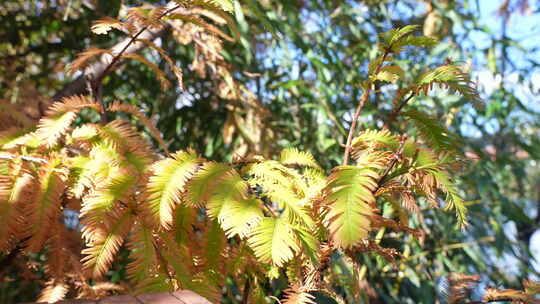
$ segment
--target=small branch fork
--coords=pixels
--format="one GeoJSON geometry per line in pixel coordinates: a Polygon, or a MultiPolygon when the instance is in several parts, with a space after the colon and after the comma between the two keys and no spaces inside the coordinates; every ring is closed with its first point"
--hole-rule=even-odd
{"type": "MultiPolygon", "coordinates": [[[[101,83],[104,77],[112,70],[116,63],[120,60],[122,56],[126,51],[138,38],[142,34],[149,29],[151,25],[147,25],[143,27],[136,33],[131,38],[123,47],[113,58],[109,64],[105,68],[103,72],[96,78],[92,80],[91,85],[92,91],[100,104],[101,109],[100,114],[102,122],[107,122],[107,115],[105,107],[101,98],[101,88],[100,90],[101,83]]],[[[158,16],[157,19],[161,19],[168,14],[182,7],[178,4],[167,10],[158,16]]]]}
{"type": "Polygon", "coordinates": [[[405,135],[402,135],[400,141],[400,145],[397,151],[392,155],[392,159],[390,163],[386,169],[377,182],[378,186],[374,193],[380,188],[385,179],[394,167],[398,161],[399,160],[400,160],[403,153],[404,147],[405,142],[407,138],[407,134],[403,134],[405,135]]]}
{"type": "MultiPolygon", "coordinates": [[[[412,92],[411,92],[409,96],[408,96],[395,108],[393,110],[390,114],[388,119],[385,123],[383,127],[384,129],[388,129],[391,123],[394,122],[401,111],[404,107],[415,95],[414,91],[412,92]]],[[[404,95],[400,94],[396,94],[396,99],[398,99],[402,97],[404,95]]]]}

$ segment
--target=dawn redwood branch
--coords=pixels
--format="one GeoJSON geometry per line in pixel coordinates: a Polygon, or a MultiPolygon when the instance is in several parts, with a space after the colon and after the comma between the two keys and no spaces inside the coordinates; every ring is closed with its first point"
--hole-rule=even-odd
{"type": "Polygon", "coordinates": [[[357,121],[363,108],[369,97],[370,90],[371,86],[371,84],[369,84],[366,89],[365,89],[360,101],[359,105],[357,107],[352,119],[351,126],[349,131],[345,148],[344,156],[343,161],[343,165],[348,165],[348,162],[352,146],[351,146],[355,131],[356,127],[357,121]]]}
{"type": "MultiPolygon", "coordinates": [[[[128,37],[111,48],[113,55],[107,54],[102,55],[99,60],[90,65],[83,73],[71,82],[66,85],[52,97],[52,101],[58,101],[64,98],[76,95],[92,94],[92,92],[88,90],[89,84],[99,82],[110,72],[114,64],[118,62],[122,54],[137,53],[148,46],[143,43],[133,43],[136,39],[143,40],[148,40],[152,41],[164,35],[170,26],[169,24],[165,24],[163,27],[155,29],[147,27],[144,27],[132,37],[128,37]]],[[[172,8],[166,11],[163,15],[167,14],[173,11],[181,8],[174,1],[170,1],[166,6],[172,6],[172,8]]]]}
{"type": "Polygon", "coordinates": [[[401,158],[404,150],[404,145],[407,138],[407,134],[403,134],[405,135],[402,135],[400,140],[400,144],[396,152],[392,155],[392,159],[390,163],[387,167],[384,172],[380,177],[377,183],[377,188],[371,193],[375,194],[386,181],[385,180],[388,175],[392,170],[396,164],[401,158]]]}
{"type": "MultiPolygon", "coordinates": [[[[104,77],[111,71],[115,64],[121,59],[122,55],[126,53],[130,47],[134,46],[137,39],[145,39],[142,35],[146,32],[150,30],[150,25],[145,25],[147,26],[142,27],[138,32],[125,42],[125,45],[120,45],[122,46],[117,45],[112,49],[114,56],[106,66],[102,73],[97,77],[93,79],[95,86],[99,85],[104,77]]],[[[178,4],[159,15],[156,19],[160,19],[170,13],[182,7],[178,4]]],[[[107,57],[108,53],[103,56],[107,57]]]]}
{"type": "MultiPolygon", "coordinates": [[[[88,82],[91,82],[96,79],[102,79],[110,71],[107,69],[113,58],[109,53],[101,56],[99,60],[90,65],[82,74],[69,83],[68,83],[52,97],[53,101],[58,101],[64,98],[77,95],[91,94],[88,90],[88,82]]],[[[138,39],[146,39],[152,41],[163,35],[167,31],[168,26],[158,29],[148,29],[139,35],[138,39]]],[[[124,54],[131,53],[135,53],[147,47],[147,45],[143,43],[136,43],[128,46],[124,52],[124,54]]],[[[133,38],[129,37],[112,47],[113,53],[117,53],[128,45],[133,38]]]]}
{"type": "MultiPolygon", "coordinates": [[[[118,46],[118,49],[113,48],[111,52],[115,55],[105,67],[102,73],[101,73],[91,80],[89,84],[91,92],[95,94],[94,99],[98,101],[100,105],[100,114],[102,123],[107,123],[107,114],[105,106],[102,99],[102,81],[105,76],[111,71],[130,47],[134,46],[137,39],[141,39],[142,34],[151,29],[151,25],[149,24],[139,29],[123,46],[118,46]]],[[[182,5],[178,4],[173,7],[167,10],[158,16],[156,20],[159,20],[168,14],[181,7],[182,5]]],[[[108,59],[108,54],[104,54],[102,58],[108,59]]]]}
{"type": "MultiPolygon", "coordinates": [[[[369,95],[374,84],[370,81],[366,86],[360,101],[353,116],[352,122],[349,131],[345,148],[344,156],[343,161],[343,165],[348,165],[348,162],[352,147],[352,141],[355,132],[357,121],[363,108],[365,104],[369,99],[369,95]]],[[[390,53],[390,49],[386,49],[383,54],[382,58],[376,67],[373,75],[377,75],[380,71],[385,61],[390,53]]]]}
{"type": "Polygon", "coordinates": [[[10,160],[19,158],[20,159],[31,162],[40,163],[47,163],[47,160],[42,158],[29,156],[21,155],[14,155],[5,153],[1,153],[3,154],[0,154],[0,159],[10,160]]]}
{"type": "MultiPolygon", "coordinates": [[[[387,129],[389,128],[391,123],[396,120],[397,117],[400,112],[409,101],[415,96],[414,92],[415,91],[411,92],[409,96],[406,98],[395,108],[393,110],[389,116],[388,120],[384,123],[383,129],[387,129]]],[[[403,95],[400,94],[396,95],[396,99],[398,99],[402,97],[402,96],[403,95]]]]}

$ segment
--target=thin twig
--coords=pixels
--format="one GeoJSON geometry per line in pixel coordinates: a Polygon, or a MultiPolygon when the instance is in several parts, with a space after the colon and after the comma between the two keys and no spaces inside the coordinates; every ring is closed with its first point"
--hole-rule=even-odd
{"type": "MultiPolygon", "coordinates": [[[[118,61],[130,45],[136,41],[138,37],[150,27],[150,25],[149,25],[142,27],[120,51],[113,58],[110,63],[105,69],[103,73],[96,78],[94,82],[97,83],[101,82],[101,81],[108,73],[113,68],[114,64],[118,61]]],[[[156,19],[160,19],[171,12],[181,7],[181,5],[177,5],[172,8],[167,10],[158,17],[156,19]]]]}
{"type": "MultiPolygon", "coordinates": [[[[103,72],[97,78],[92,81],[92,87],[96,92],[100,92],[98,90],[104,77],[110,72],[116,63],[120,60],[122,56],[131,45],[137,40],[140,35],[150,28],[151,24],[150,24],[143,27],[134,35],[132,37],[120,51],[115,55],[111,61],[106,67],[103,72]]],[[[158,20],[162,18],[173,11],[181,7],[181,5],[179,4],[167,10],[157,17],[158,20]]],[[[99,101],[101,105],[101,111],[100,115],[102,116],[102,121],[105,120],[106,122],[106,111],[105,107],[101,101],[100,97],[98,101],[99,101]]]]}
{"type": "Polygon", "coordinates": [[[353,116],[346,143],[343,161],[343,165],[347,165],[348,163],[349,158],[352,146],[351,147],[352,139],[353,139],[356,127],[357,121],[362,110],[369,97],[369,95],[371,84],[369,84],[367,88],[365,90],[362,96],[359,104],[353,116]]]}
{"type": "MultiPolygon", "coordinates": [[[[357,122],[361,112],[365,104],[369,100],[369,95],[373,85],[371,81],[369,81],[362,95],[359,103],[353,116],[347,139],[343,160],[343,165],[347,165],[349,160],[350,153],[352,148],[351,144],[353,139],[356,128],[357,122]]],[[[381,60],[377,66],[373,74],[374,75],[378,74],[390,51],[385,50],[381,60]]]]}
{"type": "MultiPolygon", "coordinates": [[[[385,123],[383,127],[384,129],[388,129],[390,125],[397,117],[400,112],[407,103],[415,96],[414,92],[410,92],[412,93],[406,98],[394,109],[393,110],[389,116],[388,120],[385,123]]],[[[397,93],[396,98],[400,98],[402,95],[397,93]]]]}
{"type": "Polygon", "coordinates": [[[23,160],[32,162],[41,163],[47,163],[47,161],[46,159],[28,156],[17,155],[5,154],[0,154],[0,159],[6,159],[10,160],[14,159],[19,158],[23,160]]]}
{"type": "Polygon", "coordinates": [[[270,206],[269,206],[263,202],[263,204],[262,204],[271,215],[273,218],[277,218],[277,216],[270,206]]]}
{"type": "Polygon", "coordinates": [[[388,175],[394,167],[398,161],[400,159],[404,149],[404,144],[407,138],[407,134],[405,134],[401,136],[400,145],[397,151],[393,154],[391,162],[385,170],[385,171],[378,180],[377,187],[373,193],[374,193],[381,187],[384,180],[388,175]]]}
{"type": "Polygon", "coordinates": [[[251,286],[250,283],[250,278],[248,277],[245,282],[243,291],[242,300],[241,304],[248,304],[249,302],[249,298],[251,286]]]}

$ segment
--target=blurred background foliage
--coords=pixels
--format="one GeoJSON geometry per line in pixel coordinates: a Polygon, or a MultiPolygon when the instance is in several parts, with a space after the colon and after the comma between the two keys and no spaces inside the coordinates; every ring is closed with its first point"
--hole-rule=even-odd
{"type": "MultiPolygon", "coordinates": [[[[441,120],[459,139],[465,162],[460,179],[462,194],[468,201],[470,226],[467,230],[454,229],[455,220],[452,215],[425,209],[423,222],[412,218],[412,225],[424,225],[428,234],[423,245],[401,234],[386,233],[381,241],[386,246],[400,248],[406,256],[394,265],[372,255],[360,255],[356,258],[367,267],[355,270],[337,253],[333,270],[343,279],[332,283],[350,303],[369,297],[373,303],[445,303],[445,275],[451,272],[481,274],[484,284],[519,288],[523,279],[539,279],[540,235],[540,182],[538,163],[540,156],[540,106],[540,57],[539,46],[540,22],[525,27],[520,20],[540,20],[540,2],[533,0],[440,0],[367,0],[363,1],[317,0],[234,0],[234,16],[240,36],[239,42],[224,42],[221,54],[236,81],[246,86],[257,101],[253,103],[224,99],[215,74],[200,72],[193,49],[174,42],[171,30],[156,40],[184,71],[184,90],[173,88],[162,90],[152,71],[142,64],[129,62],[104,80],[103,99],[107,104],[116,99],[135,104],[155,118],[171,151],[191,147],[209,159],[228,162],[235,155],[254,153],[271,156],[284,147],[294,147],[311,152],[327,170],[339,163],[354,108],[361,94],[360,84],[366,76],[367,61],[375,56],[378,33],[403,25],[420,24],[425,35],[438,37],[442,43],[432,50],[401,53],[397,61],[412,79],[426,67],[453,61],[467,66],[480,88],[482,102],[478,104],[440,90],[434,97],[415,98],[406,110],[420,109],[441,120]]],[[[75,77],[65,73],[66,68],[79,52],[90,46],[109,48],[122,37],[98,36],[89,32],[92,21],[104,16],[119,17],[127,7],[143,4],[133,0],[4,0],[0,5],[0,97],[14,104],[23,99],[26,112],[37,119],[42,116],[53,96],[75,77]]],[[[0,255],[0,303],[34,300],[38,285],[24,280],[26,274],[14,272],[0,255]]],[[[361,129],[381,127],[391,109],[390,92],[385,88],[370,98],[361,116],[361,129]]],[[[239,303],[234,282],[230,280],[224,293],[224,303],[239,303]]],[[[112,281],[121,282],[124,278],[124,260],[109,274],[112,281]]],[[[148,50],[143,50],[145,56],[169,73],[162,57],[148,50]]],[[[409,122],[403,116],[390,127],[396,131],[408,129],[409,122]]],[[[267,288],[279,296],[286,284],[277,281],[267,288]]],[[[31,262],[38,265],[41,257],[36,255],[31,262]]],[[[164,4],[164,1],[144,1],[149,4],[164,4]]]]}

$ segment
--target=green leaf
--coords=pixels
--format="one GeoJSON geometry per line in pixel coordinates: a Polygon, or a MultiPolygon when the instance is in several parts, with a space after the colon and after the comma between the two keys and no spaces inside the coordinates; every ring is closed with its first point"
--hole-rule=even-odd
{"type": "Polygon", "coordinates": [[[293,231],[296,237],[299,241],[302,247],[303,252],[310,260],[313,265],[319,265],[319,260],[317,254],[319,250],[319,244],[317,239],[313,233],[304,229],[300,227],[293,227],[293,231]]]}
{"type": "Polygon", "coordinates": [[[374,169],[368,167],[360,168],[353,166],[340,166],[335,168],[328,179],[328,183],[326,188],[327,196],[325,200],[326,204],[330,206],[328,212],[325,217],[332,238],[337,246],[343,248],[349,248],[368,236],[370,228],[370,221],[369,217],[374,213],[370,205],[374,203],[375,199],[372,192],[376,189],[378,175],[374,169]]]}
{"type": "Polygon", "coordinates": [[[395,65],[389,65],[387,66],[383,66],[380,70],[377,75],[373,77],[377,80],[389,82],[395,82],[401,78],[403,76],[404,72],[399,66],[395,65]]]}
{"type": "Polygon", "coordinates": [[[92,278],[101,278],[109,268],[116,254],[119,250],[126,236],[130,230],[133,219],[131,212],[124,212],[123,214],[117,215],[113,215],[107,222],[108,224],[101,227],[85,227],[86,233],[91,229],[91,233],[93,236],[93,242],[90,247],[83,250],[81,254],[86,255],[82,260],[84,268],[88,270],[91,274],[92,278]]]}
{"type": "Polygon", "coordinates": [[[153,241],[152,229],[141,222],[136,222],[129,236],[128,246],[129,250],[129,256],[131,261],[127,266],[128,277],[138,283],[142,281],[153,274],[152,271],[157,265],[157,257],[153,241]]]}
{"type": "Polygon", "coordinates": [[[211,195],[208,201],[207,208],[208,213],[211,218],[218,218],[225,204],[231,201],[239,201],[245,199],[248,189],[248,185],[235,170],[230,170],[218,179],[214,185],[211,195]]]}
{"type": "Polygon", "coordinates": [[[215,193],[215,186],[227,172],[233,169],[226,164],[211,162],[206,162],[193,176],[193,177],[188,183],[186,187],[187,188],[186,199],[187,203],[194,206],[201,206],[207,203],[211,195],[215,193]]]}
{"type": "Polygon", "coordinates": [[[179,151],[169,158],[159,161],[152,166],[153,175],[149,179],[146,190],[149,203],[149,207],[152,215],[162,227],[167,228],[172,224],[174,206],[181,202],[181,194],[186,183],[198,166],[201,160],[192,152],[187,152],[179,151]]]}
{"type": "Polygon", "coordinates": [[[285,165],[297,165],[311,167],[311,168],[320,169],[320,167],[317,163],[312,155],[308,152],[299,151],[298,149],[294,148],[288,148],[290,149],[285,149],[281,151],[280,158],[280,162],[285,165]]]}
{"type": "Polygon", "coordinates": [[[107,180],[97,187],[88,195],[84,198],[81,210],[81,216],[85,225],[92,225],[100,223],[114,207],[118,201],[125,199],[134,189],[134,185],[137,179],[133,171],[125,168],[115,167],[110,170],[110,175],[107,180]]]}
{"type": "Polygon", "coordinates": [[[254,250],[255,254],[261,262],[271,263],[279,267],[293,258],[296,253],[299,252],[300,248],[293,231],[293,227],[288,222],[286,218],[271,218],[267,217],[262,220],[259,226],[254,229],[248,240],[250,247],[254,250]]]}
{"type": "Polygon", "coordinates": [[[416,126],[422,137],[433,145],[437,149],[455,150],[459,146],[460,142],[457,136],[453,134],[445,127],[440,123],[440,120],[431,117],[425,113],[415,110],[409,110],[411,111],[402,112],[403,115],[408,117],[412,119],[416,126]]]}
{"type": "Polygon", "coordinates": [[[216,180],[207,205],[208,213],[211,218],[217,218],[223,229],[229,238],[237,235],[243,238],[248,235],[253,227],[256,226],[263,216],[260,206],[261,202],[256,199],[247,197],[248,185],[235,170],[229,170],[218,179],[216,180]]]}
{"type": "Polygon", "coordinates": [[[395,136],[389,131],[385,129],[381,130],[369,130],[369,129],[359,133],[354,139],[352,143],[353,148],[356,150],[374,149],[383,148],[397,149],[400,143],[399,139],[395,136]]]}
{"type": "Polygon", "coordinates": [[[459,196],[457,187],[452,181],[450,175],[444,171],[436,170],[431,170],[431,174],[433,175],[442,191],[446,193],[446,203],[445,210],[454,210],[458,221],[458,225],[463,228],[468,225],[467,216],[467,209],[465,205],[464,200],[459,196]]]}
{"type": "Polygon", "coordinates": [[[388,47],[390,47],[395,43],[407,36],[411,34],[419,28],[419,25],[408,25],[398,29],[393,29],[384,33],[380,34],[380,36],[383,41],[383,46],[388,47]]]}
{"type": "Polygon", "coordinates": [[[284,208],[285,215],[291,223],[299,224],[304,226],[311,227],[315,224],[309,213],[309,211],[306,207],[306,201],[298,197],[293,193],[284,188],[279,191],[270,192],[266,194],[272,201],[278,203],[281,208],[284,208]]]}
{"type": "Polygon", "coordinates": [[[426,94],[434,84],[438,84],[449,89],[452,94],[456,92],[476,103],[480,103],[481,99],[477,90],[474,82],[472,82],[468,74],[463,71],[460,67],[451,64],[449,65],[444,65],[420,75],[418,79],[415,81],[418,86],[414,87],[417,95],[421,90],[426,94]]]}
{"type": "Polygon", "coordinates": [[[242,238],[246,237],[255,226],[259,223],[263,216],[263,214],[259,206],[260,202],[256,199],[242,199],[240,200],[232,200],[224,201],[223,206],[218,216],[218,219],[223,229],[228,237],[231,238],[237,235],[242,238]]]}

